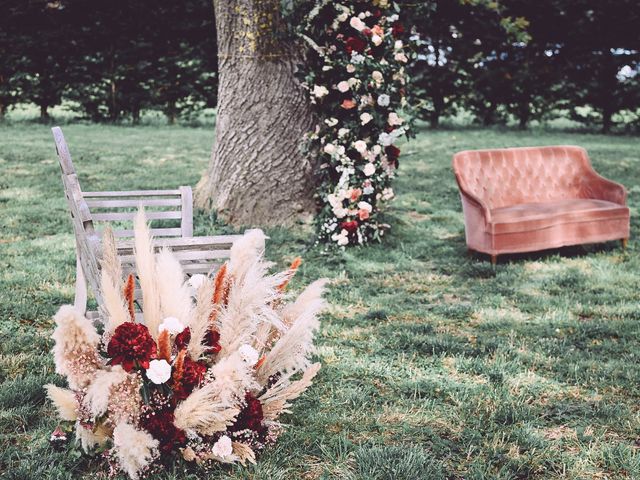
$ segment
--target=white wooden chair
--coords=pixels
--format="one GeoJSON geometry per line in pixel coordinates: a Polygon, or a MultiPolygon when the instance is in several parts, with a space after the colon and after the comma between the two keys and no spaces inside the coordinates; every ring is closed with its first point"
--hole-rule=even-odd
{"type": "MultiPolygon", "coordinates": [[[[143,206],[150,221],[156,248],[169,247],[180,261],[187,275],[213,273],[224,259],[228,258],[231,246],[240,235],[193,237],[193,207],[191,186],[184,186],[171,190],[112,191],[82,191],[61,129],[55,126],[52,130],[62,173],[62,180],[72,220],[76,243],[76,262],[75,307],[94,320],[98,317],[98,312],[86,312],[87,302],[87,282],[99,305],[103,303],[100,291],[101,224],[110,223],[117,241],[117,252],[122,262],[124,275],[135,271],[135,262],[133,254],[133,219],[139,207],[143,206]],[[157,221],[162,224],[154,226],[157,221]]],[[[136,289],[136,301],[140,292],[136,289]]]]}

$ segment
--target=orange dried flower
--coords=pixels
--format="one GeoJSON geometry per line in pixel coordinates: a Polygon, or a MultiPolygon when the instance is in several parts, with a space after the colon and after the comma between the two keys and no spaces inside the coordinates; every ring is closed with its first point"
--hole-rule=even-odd
{"type": "Polygon", "coordinates": [[[168,330],[163,330],[158,337],[158,358],[166,360],[168,362],[170,361],[171,355],[170,335],[168,330]]]}
{"type": "Polygon", "coordinates": [[[187,349],[182,349],[178,354],[173,367],[173,374],[172,378],[174,383],[173,388],[175,390],[179,390],[181,387],[181,383],[184,372],[184,361],[187,353],[187,349]]]}
{"type": "Polygon", "coordinates": [[[135,310],[134,301],[135,283],[135,279],[133,274],[129,274],[124,289],[124,295],[132,322],[135,322],[135,310]]]}
{"type": "Polygon", "coordinates": [[[278,290],[283,292],[286,288],[288,284],[295,274],[302,262],[302,260],[300,257],[296,257],[291,264],[288,270],[289,270],[289,274],[285,280],[278,286],[278,290]]]}

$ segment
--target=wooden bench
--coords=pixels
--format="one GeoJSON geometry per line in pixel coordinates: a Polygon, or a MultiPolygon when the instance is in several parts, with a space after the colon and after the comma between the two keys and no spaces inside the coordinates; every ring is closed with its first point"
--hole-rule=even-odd
{"type": "MultiPolygon", "coordinates": [[[[213,273],[229,255],[231,246],[240,235],[193,237],[193,204],[191,187],[185,186],[170,190],[110,191],[82,191],[62,130],[58,126],[52,129],[62,174],[62,180],[72,220],[76,243],[76,262],[75,307],[93,319],[98,318],[98,312],[86,312],[87,302],[87,282],[100,306],[102,302],[100,287],[101,234],[105,224],[110,224],[117,241],[117,251],[122,263],[124,275],[135,271],[133,250],[133,219],[139,207],[143,206],[150,221],[156,249],[169,246],[180,261],[187,275],[213,273]]],[[[136,301],[140,292],[136,289],[136,301]]]]}

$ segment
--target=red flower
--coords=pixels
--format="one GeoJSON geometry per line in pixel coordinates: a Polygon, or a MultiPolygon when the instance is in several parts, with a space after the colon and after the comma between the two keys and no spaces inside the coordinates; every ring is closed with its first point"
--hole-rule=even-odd
{"type": "Polygon", "coordinates": [[[202,362],[193,360],[189,357],[185,357],[183,367],[183,374],[179,384],[179,388],[174,389],[174,395],[177,400],[183,400],[188,397],[195,388],[200,385],[203,380],[207,370],[206,365],[202,362]]]}
{"type": "Polygon", "coordinates": [[[392,27],[392,35],[396,38],[400,37],[405,32],[404,28],[402,24],[398,22],[395,22],[392,27]]]}
{"type": "Polygon", "coordinates": [[[341,229],[344,229],[351,233],[352,233],[356,231],[358,227],[358,222],[354,220],[350,221],[341,222],[340,225],[339,225],[341,229]]]}
{"type": "Polygon", "coordinates": [[[175,340],[175,344],[178,350],[178,351],[186,348],[190,341],[191,337],[190,328],[186,326],[183,331],[176,335],[175,340]]]}
{"type": "Polygon", "coordinates": [[[141,421],[142,427],[152,435],[160,444],[160,451],[165,454],[169,453],[173,450],[185,444],[186,440],[185,432],[174,425],[174,414],[173,410],[169,408],[147,414],[142,416],[141,421]]]}
{"type": "Polygon", "coordinates": [[[262,423],[264,418],[263,413],[262,406],[259,400],[250,392],[246,392],[245,397],[245,405],[239,414],[234,424],[230,429],[230,431],[240,431],[248,429],[262,435],[266,434],[267,429],[262,423]]]}
{"type": "Polygon", "coordinates": [[[222,348],[219,342],[220,340],[220,333],[214,329],[210,329],[205,336],[205,345],[209,347],[209,352],[216,354],[220,352],[221,348],[222,348]]]}
{"type": "Polygon", "coordinates": [[[389,160],[390,160],[394,161],[398,159],[401,151],[399,148],[393,145],[390,145],[385,147],[385,152],[389,160]]]}
{"type": "Polygon", "coordinates": [[[351,36],[346,39],[345,44],[345,48],[348,54],[350,54],[354,51],[362,53],[366,47],[367,43],[363,39],[356,37],[351,36]]]}
{"type": "Polygon", "coordinates": [[[362,33],[368,37],[372,36],[372,30],[368,28],[366,28],[362,30],[362,33]]]}
{"type": "Polygon", "coordinates": [[[120,364],[125,371],[129,372],[136,366],[141,368],[148,369],[150,360],[155,357],[157,347],[146,326],[138,323],[126,322],[117,327],[107,347],[107,352],[110,358],[109,364],[114,365],[120,364]]]}

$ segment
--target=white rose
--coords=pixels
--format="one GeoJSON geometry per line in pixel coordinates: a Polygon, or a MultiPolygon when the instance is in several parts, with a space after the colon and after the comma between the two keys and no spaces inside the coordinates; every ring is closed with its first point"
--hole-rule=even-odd
{"type": "Polygon", "coordinates": [[[166,330],[172,335],[176,335],[180,333],[185,329],[185,325],[178,319],[174,317],[166,317],[163,321],[158,328],[159,333],[166,330]]]}
{"type": "Polygon", "coordinates": [[[388,116],[388,122],[390,126],[397,126],[402,125],[403,121],[403,119],[398,116],[396,112],[390,112],[388,116]]]}
{"type": "Polygon", "coordinates": [[[386,132],[382,132],[379,136],[379,143],[383,146],[388,146],[392,144],[394,140],[394,139],[390,134],[386,132]]]}
{"type": "Polygon", "coordinates": [[[352,64],[348,64],[346,67],[346,71],[349,73],[351,73],[355,72],[355,66],[352,64]]]}
{"type": "Polygon", "coordinates": [[[367,146],[366,142],[362,140],[359,140],[353,143],[354,146],[357,151],[362,154],[366,152],[367,148],[367,146]]]}
{"type": "Polygon", "coordinates": [[[349,243],[348,238],[348,234],[347,230],[343,229],[342,230],[338,235],[337,233],[332,235],[332,240],[337,242],[339,246],[344,246],[348,244],[349,243]]]}
{"type": "Polygon", "coordinates": [[[395,49],[397,49],[398,50],[403,48],[403,44],[402,40],[396,40],[394,45],[395,49]]]}
{"type": "Polygon", "coordinates": [[[241,357],[244,361],[250,365],[254,365],[258,362],[259,358],[259,352],[250,345],[248,344],[243,344],[238,350],[241,357]]]}
{"type": "Polygon", "coordinates": [[[371,38],[372,43],[377,46],[379,46],[382,42],[382,38],[378,35],[376,35],[374,34],[371,38]]]}
{"type": "Polygon", "coordinates": [[[376,144],[373,148],[372,150],[375,155],[379,155],[380,154],[382,149],[381,149],[380,145],[376,144]]]}
{"type": "Polygon", "coordinates": [[[367,186],[363,188],[363,193],[366,195],[370,195],[374,192],[374,188],[371,186],[367,186]]]}
{"type": "Polygon", "coordinates": [[[329,143],[324,146],[324,152],[330,155],[332,155],[336,152],[336,148],[334,144],[329,143]]]}
{"type": "Polygon", "coordinates": [[[358,208],[362,210],[367,210],[365,211],[371,212],[372,211],[372,207],[369,203],[365,201],[362,201],[358,203],[358,208]]]}
{"type": "Polygon", "coordinates": [[[342,138],[343,137],[349,133],[349,129],[345,128],[340,128],[338,131],[338,137],[342,138]]]}
{"type": "Polygon", "coordinates": [[[373,80],[377,83],[382,83],[383,81],[383,74],[379,71],[375,70],[377,71],[372,72],[372,76],[373,80]]]}
{"type": "Polygon", "coordinates": [[[331,127],[335,126],[338,122],[338,120],[337,119],[332,117],[333,118],[325,119],[325,124],[326,124],[330,127],[331,127]]]}
{"type": "Polygon", "coordinates": [[[360,115],[361,125],[365,125],[371,121],[373,117],[372,116],[372,115],[367,112],[365,112],[360,115]]]}
{"type": "Polygon", "coordinates": [[[346,81],[342,81],[338,83],[337,88],[340,92],[344,93],[348,91],[350,87],[349,88],[349,83],[346,81]]]}
{"type": "Polygon", "coordinates": [[[377,100],[378,105],[385,107],[389,105],[390,103],[390,99],[389,95],[385,94],[383,94],[379,96],[377,100]]]}
{"type": "Polygon", "coordinates": [[[392,189],[393,188],[388,187],[390,188],[385,188],[382,193],[382,199],[385,200],[389,200],[393,198],[394,197],[394,193],[392,189]]]}
{"type": "Polygon", "coordinates": [[[399,52],[394,55],[394,58],[396,61],[405,63],[408,62],[408,59],[404,52],[399,52]]]}
{"type": "Polygon", "coordinates": [[[376,170],[376,168],[374,164],[372,163],[367,163],[364,168],[363,170],[365,175],[368,176],[370,176],[374,174],[376,170]]]}
{"type": "Polygon", "coordinates": [[[345,147],[343,145],[339,145],[336,149],[336,151],[338,155],[344,155],[345,153],[345,147]]]}
{"type": "Polygon", "coordinates": [[[168,381],[171,376],[171,366],[166,360],[162,359],[163,360],[151,360],[149,366],[146,372],[147,377],[155,384],[162,384],[168,381]]]}
{"type": "Polygon", "coordinates": [[[340,219],[345,217],[348,213],[347,209],[340,206],[337,206],[332,209],[333,213],[336,217],[340,219]]]}
{"type": "Polygon", "coordinates": [[[329,93],[328,89],[324,86],[314,85],[314,87],[312,91],[313,95],[318,98],[321,98],[325,96],[329,93]]]}
{"type": "Polygon", "coordinates": [[[219,438],[217,442],[212,447],[211,453],[216,456],[223,459],[232,455],[233,449],[232,444],[232,440],[227,435],[223,435],[223,436],[219,438]]]}
{"type": "Polygon", "coordinates": [[[339,200],[336,196],[335,194],[329,194],[328,196],[327,194],[327,199],[331,206],[334,207],[338,205],[339,205],[339,200]]]}
{"type": "Polygon", "coordinates": [[[359,31],[365,30],[366,26],[365,24],[360,18],[353,16],[350,21],[350,26],[359,31]]]}

